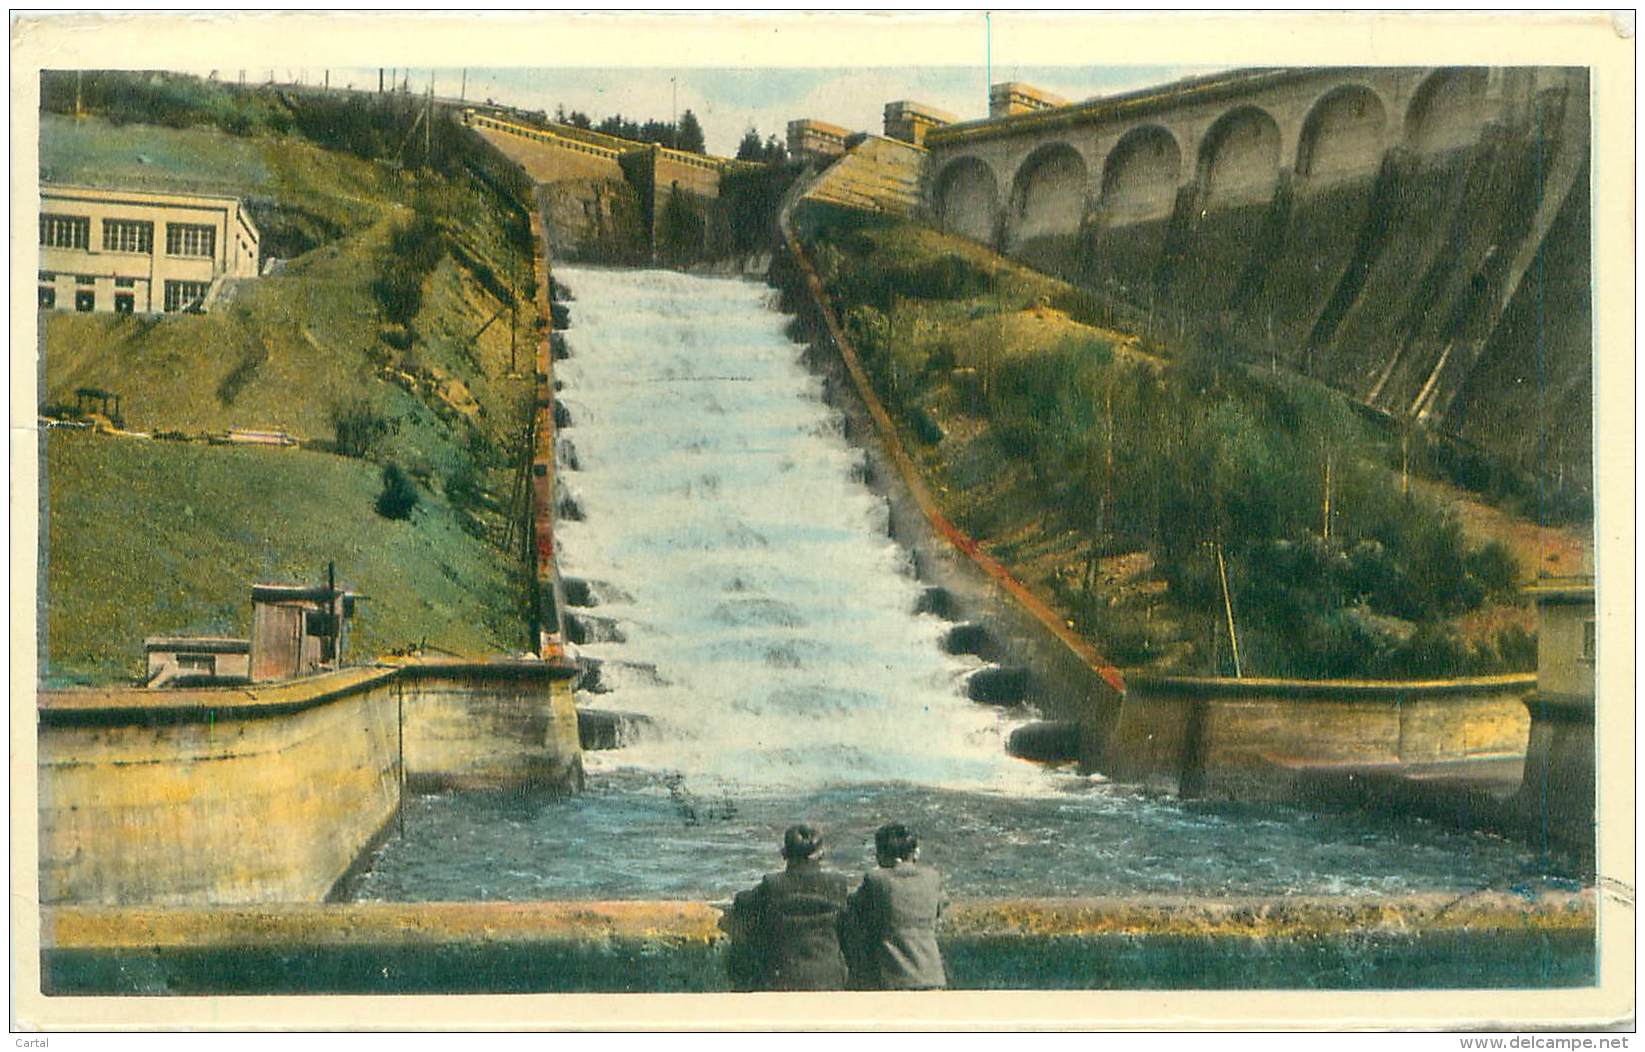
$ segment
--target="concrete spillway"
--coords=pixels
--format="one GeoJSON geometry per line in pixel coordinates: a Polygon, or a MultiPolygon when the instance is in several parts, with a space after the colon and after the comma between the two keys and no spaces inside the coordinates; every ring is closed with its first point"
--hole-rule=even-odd
{"type": "Polygon", "coordinates": [[[1033,718],[1043,677],[1027,653],[970,654],[887,529],[890,508],[862,479],[863,452],[851,444],[762,285],[669,273],[560,268],[556,276],[576,291],[559,377],[578,466],[563,481],[576,494],[583,518],[558,524],[559,556],[585,659],[598,662],[598,694],[582,697],[592,707],[633,717],[639,730],[617,748],[587,754],[587,791],[572,798],[533,802],[449,794],[418,799],[405,809],[405,835],[390,842],[360,884],[359,897],[385,900],[723,898],[772,866],[782,827],[802,818],[825,828],[835,864],[847,870],[870,866],[872,829],[891,818],[912,823],[956,896],[1384,894],[1507,887],[1546,872],[1545,864],[1503,841],[1387,819],[1261,805],[1167,799],[1007,755],[1010,732],[1033,718]],[[1018,689],[972,701],[982,668],[1018,689]]]}

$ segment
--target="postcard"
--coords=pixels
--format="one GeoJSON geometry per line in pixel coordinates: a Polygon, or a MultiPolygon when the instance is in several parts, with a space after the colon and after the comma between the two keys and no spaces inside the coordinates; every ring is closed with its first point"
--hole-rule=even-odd
{"type": "Polygon", "coordinates": [[[1627,1029],[1634,1015],[1632,14],[515,13],[23,14],[12,19],[13,1028],[214,1029],[1627,1029]]]}

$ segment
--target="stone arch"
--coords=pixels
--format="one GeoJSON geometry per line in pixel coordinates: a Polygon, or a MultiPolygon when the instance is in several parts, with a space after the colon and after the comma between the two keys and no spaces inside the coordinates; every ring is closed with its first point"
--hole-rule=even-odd
{"type": "Polygon", "coordinates": [[[1252,104],[1235,108],[1222,115],[1207,132],[1200,151],[1199,171],[1206,204],[1240,204],[1264,201],[1271,197],[1278,179],[1280,160],[1280,133],[1276,120],[1265,110],[1252,104]]]}
{"type": "Polygon", "coordinates": [[[1109,153],[1103,165],[1100,204],[1106,221],[1121,223],[1136,222],[1164,217],[1170,214],[1181,177],[1182,153],[1176,137],[1167,129],[1154,123],[1133,128],[1124,134],[1109,153]]]}
{"type": "Polygon", "coordinates": [[[1359,84],[1344,84],[1329,91],[1315,102],[1304,121],[1300,135],[1295,170],[1298,175],[1308,177],[1357,174],[1376,170],[1383,151],[1387,114],[1382,99],[1372,88],[1359,84]]]}
{"type": "Polygon", "coordinates": [[[1484,100],[1489,71],[1482,67],[1453,67],[1436,70],[1425,78],[1413,94],[1405,119],[1405,140],[1417,154],[1430,155],[1469,145],[1478,140],[1484,116],[1484,100]]]}
{"type": "Polygon", "coordinates": [[[1014,246],[1028,239],[1077,233],[1082,221],[1087,194],[1088,176],[1084,158],[1072,145],[1060,141],[1045,144],[1034,150],[1020,165],[1013,180],[1009,224],[1009,239],[1014,246]]]}
{"type": "Polygon", "coordinates": [[[942,168],[933,184],[933,203],[936,216],[942,229],[984,243],[991,242],[997,229],[1000,209],[998,183],[992,168],[985,162],[975,157],[966,156],[953,160],[942,168]]]}

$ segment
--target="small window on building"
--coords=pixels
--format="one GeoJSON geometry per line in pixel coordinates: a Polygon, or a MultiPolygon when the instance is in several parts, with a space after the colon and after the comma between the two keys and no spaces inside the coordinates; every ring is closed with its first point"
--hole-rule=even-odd
{"type": "Polygon", "coordinates": [[[76,275],[76,282],[77,286],[95,286],[96,280],[95,276],[87,275],[76,275]]]}
{"type": "Polygon", "coordinates": [[[96,299],[95,290],[77,290],[75,296],[75,309],[79,312],[91,312],[95,310],[96,299]]]}
{"type": "Polygon", "coordinates": [[[114,309],[117,314],[130,314],[134,313],[134,295],[131,293],[116,293],[114,297],[114,309]]]}
{"type": "Polygon", "coordinates": [[[1597,649],[1597,640],[1596,621],[1587,619],[1583,624],[1582,659],[1587,662],[1592,663],[1596,661],[1597,649]]]}
{"type": "Polygon", "coordinates": [[[51,282],[55,281],[56,276],[54,272],[42,270],[38,272],[38,280],[42,282],[51,282]]]}
{"type": "Polygon", "coordinates": [[[38,290],[38,306],[42,309],[51,309],[55,307],[55,289],[51,287],[40,287],[38,290]]]}
{"type": "Polygon", "coordinates": [[[177,665],[180,669],[192,671],[200,671],[211,673],[215,673],[215,657],[210,654],[177,654],[177,665]]]}
{"type": "Polygon", "coordinates": [[[215,254],[215,227],[209,225],[168,223],[166,230],[166,251],[168,255],[212,258],[215,254]]]}
{"type": "Polygon", "coordinates": [[[117,277],[113,280],[116,288],[134,288],[136,279],[128,277],[117,277]]]}
{"type": "Polygon", "coordinates": [[[146,221],[105,219],[102,225],[104,250],[147,254],[152,252],[153,234],[153,222],[146,221]]]}
{"type": "Polygon", "coordinates": [[[90,218],[54,214],[41,214],[39,222],[40,246],[79,249],[89,249],[90,218]]]}
{"type": "Polygon", "coordinates": [[[169,313],[185,310],[198,305],[205,297],[208,287],[208,282],[166,281],[164,288],[164,310],[169,313]]]}

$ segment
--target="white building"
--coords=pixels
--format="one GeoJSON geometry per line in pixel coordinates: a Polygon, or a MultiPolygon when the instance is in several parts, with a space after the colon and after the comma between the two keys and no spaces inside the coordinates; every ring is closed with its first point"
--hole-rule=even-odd
{"type": "Polygon", "coordinates": [[[217,286],[226,278],[255,277],[259,271],[260,234],[239,199],[224,196],[50,185],[40,187],[38,305],[42,309],[135,313],[175,312],[201,306],[215,296],[217,286]]]}

